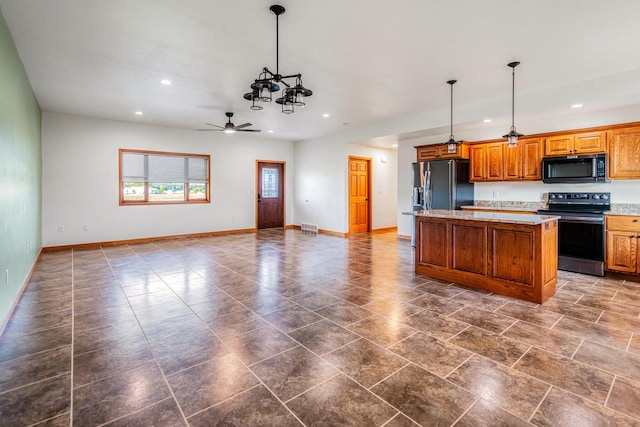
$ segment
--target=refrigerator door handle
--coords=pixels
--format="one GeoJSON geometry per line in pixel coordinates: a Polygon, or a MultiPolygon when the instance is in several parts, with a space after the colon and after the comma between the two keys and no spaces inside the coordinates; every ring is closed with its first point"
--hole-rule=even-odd
{"type": "Polygon", "coordinates": [[[453,164],[453,160],[449,160],[448,162],[449,190],[449,210],[454,210],[454,208],[453,203],[455,194],[454,193],[455,188],[454,187],[454,182],[455,182],[452,169],[453,164]]]}

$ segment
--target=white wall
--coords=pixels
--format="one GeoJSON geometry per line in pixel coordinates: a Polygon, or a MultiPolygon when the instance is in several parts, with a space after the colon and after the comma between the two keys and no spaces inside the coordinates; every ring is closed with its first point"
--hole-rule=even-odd
{"type": "MultiPolygon", "coordinates": [[[[476,183],[474,187],[475,200],[514,201],[541,201],[541,193],[569,191],[610,192],[612,203],[640,203],[640,180],[617,180],[610,183],[600,184],[544,184],[540,181],[532,182],[514,182],[476,183]],[[497,197],[493,196],[495,190],[497,197]]],[[[543,116],[533,119],[519,121],[516,116],[517,131],[527,134],[539,133],[631,122],[640,120],[640,105],[631,107],[584,113],[575,113],[563,115],[543,116]]],[[[399,200],[397,212],[398,224],[398,235],[411,235],[411,217],[403,216],[402,212],[412,208],[409,196],[403,197],[404,192],[409,194],[411,183],[411,163],[416,161],[416,146],[442,142],[448,140],[449,132],[424,138],[399,141],[398,164],[398,188],[399,200]]],[[[508,132],[508,126],[502,125],[498,126],[479,124],[466,124],[457,129],[454,124],[454,131],[456,139],[476,141],[498,138],[508,132]]]]}
{"type": "Polygon", "coordinates": [[[155,126],[45,112],[42,117],[43,193],[43,247],[52,246],[251,228],[255,227],[255,187],[256,159],[286,161],[286,224],[293,224],[294,194],[294,149],[293,142],[269,139],[259,139],[239,133],[231,135],[155,126]],[[118,179],[118,148],[152,150],[211,155],[211,204],[175,205],[119,206],[118,179]],[[82,231],[82,224],[89,225],[89,231],[82,231]],[[58,225],[64,226],[65,232],[58,232],[58,225]]]}
{"type": "Polygon", "coordinates": [[[317,224],[320,229],[343,233],[349,232],[348,213],[348,156],[368,157],[372,159],[372,229],[396,227],[397,185],[397,164],[396,151],[335,141],[320,142],[316,140],[296,142],[295,147],[296,178],[295,183],[295,223],[308,222],[317,224]],[[379,161],[383,155],[387,160],[386,164],[379,161]]]}

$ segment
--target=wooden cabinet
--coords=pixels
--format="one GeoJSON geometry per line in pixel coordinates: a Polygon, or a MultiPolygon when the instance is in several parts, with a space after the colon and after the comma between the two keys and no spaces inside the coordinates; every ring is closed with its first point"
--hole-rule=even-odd
{"type": "Polygon", "coordinates": [[[612,216],[608,215],[606,219],[606,248],[605,261],[607,270],[635,274],[640,273],[640,255],[639,251],[640,237],[640,217],[628,216],[612,216]]]}
{"type": "Polygon", "coordinates": [[[468,220],[457,215],[448,218],[435,215],[416,216],[416,228],[415,273],[450,282],[454,282],[500,294],[535,302],[542,303],[554,294],[557,280],[557,221],[549,221],[539,224],[532,221],[530,224],[486,221],[470,216],[468,220]]]}
{"type": "Polygon", "coordinates": [[[607,132],[603,131],[597,132],[590,132],[552,136],[546,138],[545,145],[545,157],[553,156],[574,155],[582,154],[603,153],[606,151],[607,132]]]}
{"type": "Polygon", "coordinates": [[[478,144],[470,147],[469,151],[470,165],[470,181],[474,182],[485,181],[502,181],[504,176],[503,171],[504,148],[505,142],[496,143],[478,144]]]}
{"type": "Polygon", "coordinates": [[[446,159],[458,159],[460,158],[469,159],[469,149],[467,143],[462,143],[456,146],[456,150],[454,152],[450,153],[446,144],[439,144],[420,146],[415,147],[417,150],[417,161],[428,161],[446,159]]]}
{"type": "Polygon", "coordinates": [[[538,138],[532,139],[520,139],[517,147],[509,147],[505,145],[504,150],[504,181],[521,180],[541,180],[541,168],[543,139],[538,138]]]}
{"type": "Polygon", "coordinates": [[[609,133],[608,151],[609,155],[609,177],[612,179],[635,179],[640,178],[640,127],[624,128],[611,130],[609,133]]]}

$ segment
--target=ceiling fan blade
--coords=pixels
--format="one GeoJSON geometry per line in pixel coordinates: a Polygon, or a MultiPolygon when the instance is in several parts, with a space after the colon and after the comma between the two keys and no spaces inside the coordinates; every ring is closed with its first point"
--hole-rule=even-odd
{"type": "Polygon", "coordinates": [[[236,129],[237,131],[244,132],[261,132],[261,130],[255,129],[236,129]]]}
{"type": "Polygon", "coordinates": [[[236,130],[244,128],[253,125],[250,123],[246,123],[236,126],[235,127],[236,130]]]}
{"type": "Polygon", "coordinates": [[[197,131],[222,131],[222,129],[197,129],[197,131]]]}
{"type": "Polygon", "coordinates": [[[222,129],[224,129],[224,127],[213,124],[208,123],[204,123],[204,124],[215,127],[222,129]]]}

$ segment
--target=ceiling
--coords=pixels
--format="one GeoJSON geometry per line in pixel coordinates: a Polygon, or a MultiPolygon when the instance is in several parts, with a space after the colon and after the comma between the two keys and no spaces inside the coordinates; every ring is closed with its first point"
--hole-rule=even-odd
{"type": "Polygon", "coordinates": [[[264,130],[260,137],[303,141],[337,133],[355,135],[352,129],[373,129],[381,123],[390,123],[379,136],[428,133],[449,123],[449,79],[458,79],[454,94],[455,116],[466,122],[510,116],[511,71],[506,64],[517,59],[523,63],[516,69],[516,115],[537,114],[544,110],[564,110],[577,101],[592,109],[640,104],[640,2],[636,0],[597,1],[589,0],[404,0],[400,1],[290,0],[279,1],[287,10],[280,18],[280,73],[286,74],[302,73],[305,86],[315,91],[304,110],[285,116],[275,103],[256,113],[242,97],[264,65],[275,70],[275,17],[269,10],[272,1],[256,0],[107,0],[0,0],[0,7],[11,32],[42,110],[191,129],[203,128],[203,122],[225,124],[224,111],[235,111],[234,124],[249,122],[264,130]],[[161,79],[171,79],[171,86],[160,85],[161,79]]]}

